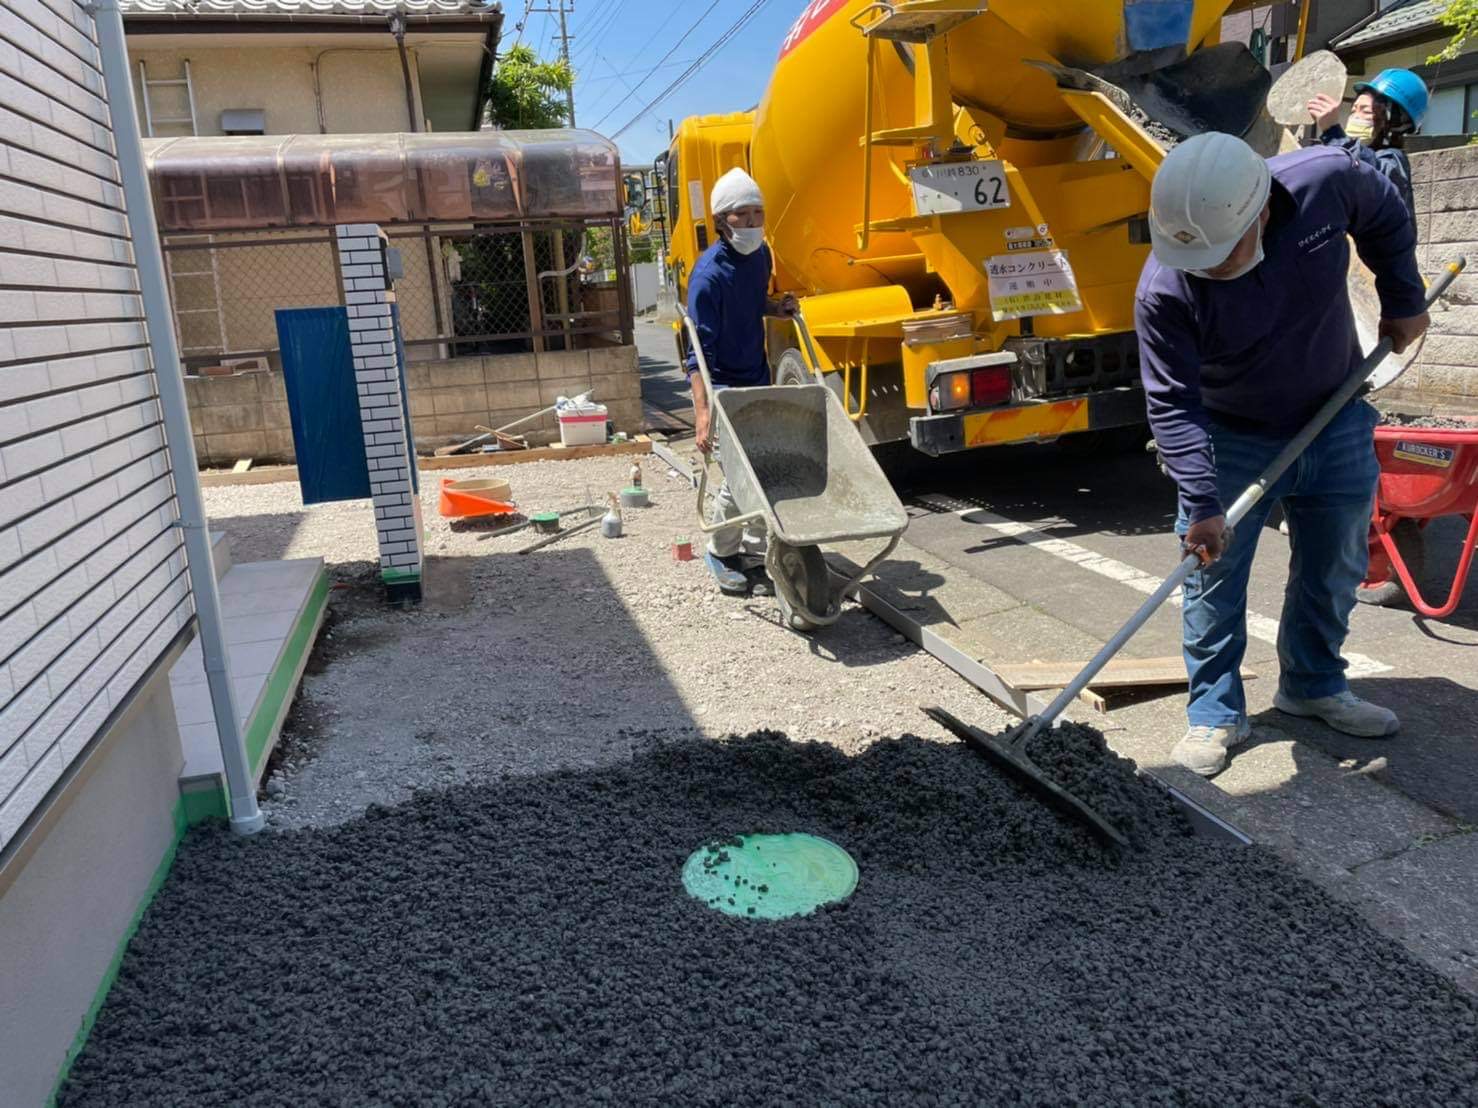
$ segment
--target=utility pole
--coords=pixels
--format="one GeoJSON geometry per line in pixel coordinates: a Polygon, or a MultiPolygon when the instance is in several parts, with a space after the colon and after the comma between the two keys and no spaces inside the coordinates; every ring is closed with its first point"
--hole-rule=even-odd
{"type": "MultiPolygon", "coordinates": [[[[535,14],[539,13],[557,15],[559,19],[559,36],[561,44],[560,53],[561,59],[569,69],[571,62],[570,44],[575,38],[568,33],[567,15],[573,14],[575,0],[556,0],[558,7],[529,8],[527,14],[535,14]]],[[[567,91],[567,103],[570,128],[576,126],[573,84],[567,91]]]]}

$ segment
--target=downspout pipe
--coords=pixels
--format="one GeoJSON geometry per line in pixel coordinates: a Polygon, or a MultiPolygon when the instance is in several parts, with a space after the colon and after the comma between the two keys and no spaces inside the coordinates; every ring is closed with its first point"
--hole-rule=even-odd
{"type": "Polygon", "coordinates": [[[417,110],[405,39],[406,26],[404,16],[396,11],[388,19],[389,28],[396,42],[402,71],[404,90],[408,114],[409,130],[414,133],[419,133],[424,129],[417,110]]]}
{"type": "Polygon", "coordinates": [[[142,150],[121,14],[116,0],[98,0],[89,7],[95,19],[102,67],[114,132],[115,149],[131,231],[147,333],[152,351],[174,483],[207,680],[228,787],[230,827],[238,834],[251,835],[263,829],[265,819],[259,808],[229,669],[219,592],[215,574],[171,309],[167,280],[142,150]]]}

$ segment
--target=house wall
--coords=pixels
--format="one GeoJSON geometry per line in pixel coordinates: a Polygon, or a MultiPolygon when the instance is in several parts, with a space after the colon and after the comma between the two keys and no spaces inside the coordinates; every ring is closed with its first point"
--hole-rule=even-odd
{"type": "MultiPolygon", "coordinates": [[[[228,108],[264,109],[266,134],[412,132],[398,53],[387,32],[383,47],[369,44],[347,47],[210,47],[204,44],[186,49],[149,49],[146,38],[130,39],[130,53],[142,129],[143,102],[137,80],[138,62],[144,61],[150,80],[183,78],[183,60],[190,60],[199,135],[221,135],[220,112],[228,108]]],[[[190,110],[183,86],[152,89],[151,106],[157,116],[187,116],[190,110]]],[[[158,124],[156,135],[188,134],[188,126],[158,124]]],[[[412,57],[412,85],[419,86],[412,57]]]]}
{"type": "MultiPolygon", "coordinates": [[[[416,444],[422,451],[472,436],[474,425],[500,426],[553,403],[559,395],[574,395],[594,388],[596,399],[607,406],[615,429],[633,434],[641,429],[643,417],[637,351],[629,346],[581,351],[479,356],[409,364],[408,393],[416,444]]],[[[292,461],[294,456],[290,416],[281,373],[261,372],[185,378],[196,447],[202,465],[229,465],[246,456],[265,461],[292,461]]],[[[535,444],[558,439],[558,429],[551,417],[517,429],[535,444]]]]}
{"type": "MultiPolygon", "coordinates": [[[[1478,412],[1478,276],[1461,276],[1441,305],[1432,311],[1432,327],[1416,362],[1396,384],[1379,394],[1383,403],[1408,410],[1478,412]]],[[[1413,183],[1418,215],[1419,261],[1423,272],[1429,276],[1462,254],[1478,265],[1478,146],[1412,155],[1413,183]]]]}
{"type": "Polygon", "coordinates": [[[154,375],[146,336],[91,17],[76,0],[6,0],[0,7],[0,1076],[4,1104],[43,1104],[100,983],[173,840],[181,754],[178,730],[161,670],[187,636],[193,610],[154,375]]]}
{"type": "Polygon", "coordinates": [[[182,828],[177,778],[183,761],[166,672],[162,671],[142,692],[131,715],[100,739],[88,773],[71,792],[63,812],[25,863],[0,873],[0,1061],[5,1105],[28,1108],[45,1104],[86,1016],[108,977],[110,965],[182,828]]]}

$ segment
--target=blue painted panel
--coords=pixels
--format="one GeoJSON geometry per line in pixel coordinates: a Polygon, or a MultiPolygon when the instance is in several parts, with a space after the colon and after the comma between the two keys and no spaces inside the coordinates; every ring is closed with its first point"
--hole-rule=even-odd
{"type": "Polygon", "coordinates": [[[346,311],[343,307],[280,309],[275,313],[303,503],[310,504],[367,498],[371,495],[346,311]]]}
{"type": "Polygon", "coordinates": [[[1124,18],[1128,42],[1132,51],[1152,50],[1170,46],[1188,46],[1195,0],[1124,0],[1124,18]]]}

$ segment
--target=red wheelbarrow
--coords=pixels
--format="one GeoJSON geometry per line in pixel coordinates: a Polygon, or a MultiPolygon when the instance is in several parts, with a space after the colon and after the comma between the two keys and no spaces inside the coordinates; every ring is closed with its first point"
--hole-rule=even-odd
{"type": "Polygon", "coordinates": [[[1360,600],[1369,603],[1389,603],[1404,591],[1418,612],[1431,618],[1443,618],[1453,613],[1461,599],[1478,541],[1478,418],[1469,428],[1441,429],[1382,424],[1375,429],[1375,444],[1381,472],[1370,534],[1370,562],[1366,580],[1360,590],[1360,600]],[[1396,542],[1395,529],[1408,519],[1423,529],[1434,519],[1452,515],[1465,516],[1469,525],[1448,600],[1440,607],[1426,603],[1396,542]]]}

